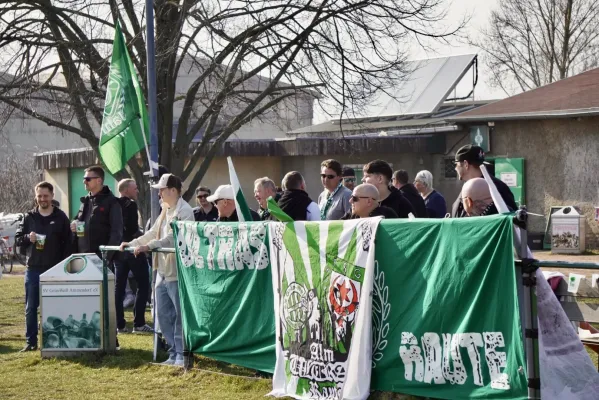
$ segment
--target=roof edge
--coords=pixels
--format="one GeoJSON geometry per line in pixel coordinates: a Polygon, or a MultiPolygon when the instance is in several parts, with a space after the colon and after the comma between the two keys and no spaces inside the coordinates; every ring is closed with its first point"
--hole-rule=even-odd
{"type": "Polygon", "coordinates": [[[591,107],[593,108],[564,110],[545,111],[541,111],[518,113],[497,114],[464,116],[459,115],[445,118],[447,121],[464,122],[473,121],[487,121],[510,120],[535,119],[567,118],[589,116],[599,116],[599,107],[591,107]]]}

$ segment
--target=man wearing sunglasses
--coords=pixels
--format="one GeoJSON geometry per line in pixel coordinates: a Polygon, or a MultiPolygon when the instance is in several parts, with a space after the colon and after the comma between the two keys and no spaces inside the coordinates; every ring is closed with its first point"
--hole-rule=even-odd
{"type": "Polygon", "coordinates": [[[379,205],[379,192],[375,185],[367,184],[361,184],[354,188],[350,201],[352,210],[350,213],[346,214],[343,219],[349,219],[364,218],[380,216],[387,218],[398,218],[397,214],[393,209],[379,205]]]}
{"type": "Polygon", "coordinates": [[[349,167],[344,167],[342,171],[343,183],[344,186],[350,190],[354,190],[356,180],[355,173],[354,169],[349,167]]]}
{"type": "Polygon", "coordinates": [[[218,218],[218,212],[216,208],[212,203],[207,200],[207,197],[211,195],[211,190],[204,186],[200,186],[195,190],[196,199],[198,206],[193,209],[195,221],[215,222],[218,218]]]}
{"type": "Polygon", "coordinates": [[[498,214],[498,211],[493,202],[488,184],[484,178],[474,178],[467,181],[464,185],[462,191],[462,202],[467,216],[482,216],[498,214]]]}
{"type": "MultiPolygon", "coordinates": [[[[81,198],[82,203],[75,219],[71,225],[72,232],[76,234],[76,253],[95,253],[101,258],[100,245],[118,246],[122,241],[124,227],[121,207],[118,200],[104,183],[105,172],[99,165],[87,168],[84,172],[83,182],[87,191],[89,192],[87,196],[81,198]]],[[[108,260],[112,262],[115,252],[108,252],[108,260]]]]}
{"type": "Polygon", "coordinates": [[[351,210],[349,199],[352,192],[343,185],[342,178],[342,165],[336,160],[331,159],[321,162],[321,181],[325,190],[319,195],[318,204],[321,214],[321,220],[339,220],[347,213],[351,210]]]}

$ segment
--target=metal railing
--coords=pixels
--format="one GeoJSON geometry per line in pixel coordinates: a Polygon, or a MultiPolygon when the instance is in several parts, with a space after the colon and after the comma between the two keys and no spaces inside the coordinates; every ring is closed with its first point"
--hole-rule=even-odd
{"type": "MultiPolygon", "coordinates": [[[[154,289],[156,277],[154,273],[152,275],[152,289],[154,305],[152,314],[153,322],[153,361],[157,361],[157,357],[159,342],[156,320],[156,298],[154,293],[154,289]]],[[[102,253],[103,269],[103,289],[107,294],[108,286],[107,272],[108,266],[106,260],[106,253],[112,251],[121,252],[120,246],[100,246],[99,249],[102,253]]],[[[166,253],[173,254],[176,252],[175,248],[157,248],[151,250],[150,253],[166,253]]],[[[188,366],[190,361],[188,352],[184,352],[185,364],[186,369],[188,366]]],[[[134,247],[128,247],[122,250],[124,252],[134,253],[134,247]]],[[[108,297],[104,295],[104,306],[107,311],[108,309],[108,297]]],[[[105,313],[106,317],[104,323],[108,328],[109,324],[108,313],[105,313]]],[[[105,330],[104,334],[106,339],[108,336],[108,329],[105,330]]]]}

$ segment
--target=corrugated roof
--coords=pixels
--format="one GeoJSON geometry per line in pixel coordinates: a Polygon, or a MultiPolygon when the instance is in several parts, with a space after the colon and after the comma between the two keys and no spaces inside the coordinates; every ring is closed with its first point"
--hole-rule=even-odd
{"type": "Polygon", "coordinates": [[[598,68],[517,95],[448,118],[451,121],[471,121],[490,120],[555,118],[594,115],[599,115],[599,68],[598,68]]]}

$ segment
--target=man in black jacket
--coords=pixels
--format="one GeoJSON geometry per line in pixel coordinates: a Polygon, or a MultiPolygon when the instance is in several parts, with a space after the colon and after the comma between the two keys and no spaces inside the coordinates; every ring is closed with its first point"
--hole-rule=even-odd
{"type": "MultiPolygon", "coordinates": [[[[106,185],[104,187],[104,170],[98,166],[86,168],[83,180],[86,190],[90,193],[85,197],[81,198],[81,205],[75,220],[71,224],[71,231],[76,234],[76,245],[78,253],[95,253],[101,258],[100,245],[118,246],[122,243],[123,227],[122,209],[117,199],[106,185]]],[[[109,252],[108,258],[111,262],[115,252],[109,252]]]]}
{"type": "Polygon", "coordinates": [[[412,183],[409,183],[409,177],[407,171],[403,170],[396,170],[393,175],[393,186],[399,190],[402,194],[411,204],[415,212],[415,217],[420,218],[427,218],[428,214],[424,200],[412,183]]]}
{"type": "MultiPolygon", "coordinates": [[[[480,166],[485,163],[485,154],[481,147],[473,145],[465,145],[459,149],[456,153],[454,162],[456,171],[460,180],[465,182],[474,178],[482,178],[483,176],[480,166]]],[[[493,176],[490,177],[495,184],[496,188],[508,207],[512,211],[516,211],[518,208],[511,190],[504,182],[493,176]]],[[[452,206],[451,218],[458,218],[468,216],[464,209],[462,201],[462,194],[460,193],[452,206]]]]}
{"type": "Polygon", "coordinates": [[[37,207],[25,214],[24,218],[19,227],[16,236],[16,245],[27,251],[27,269],[25,273],[26,315],[26,335],[27,345],[20,351],[24,352],[36,350],[38,345],[38,332],[37,313],[39,306],[39,276],[71,254],[71,236],[68,218],[64,212],[52,205],[54,195],[53,190],[53,185],[47,182],[41,182],[35,186],[35,191],[37,207]]]}
{"type": "Polygon", "coordinates": [[[342,219],[346,220],[351,219],[364,218],[382,216],[387,219],[392,218],[398,218],[398,217],[395,211],[388,207],[382,206],[379,203],[379,193],[376,187],[370,184],[361,184],[354,188],[350,201],[352,211],[347,213],[342,219]]]}
{"type": "MultiPolygon", "coordinates": [[[[152,328],[145,323],[145,306],[150,291],[149,280],[149,267],[145,253],[135,257],[132,253],[124,252],[114,259],[115,269],[115,293],[117,328],[118,333],[127,333],[123,302],[129,273],[131,271],[137,283],[137,291],[134,306],[134,316],[133,333],[147,333],[152,332],[152,328]]],[[[123,222],[123,242],[130,242],[141,235],[139,224],[138,209],[136,202],[138,195],[138,187],[133,179],[124,179],[119,182],[118,189],[121,197],[117,200],[122,208],[123,222]]]]}
{"type": "Polygon", "coordinates": [[[390,208],[395,211],[399,218],[408,218],[410,213],[416,216],[411,204],[401,193],[398,189],[390,185],[393,172],[391,166],[386,162],[382,160],[376,160],[370,162],[363,167],[364,173],[362,182],[372,184],[377,188],[380,197],[380,205],[390,208]]]}
{"type": "Polygon", "coordinates": [[[211,203],[207,201],[207,197],[211,195],[211,191],[208,187],[200,186],[195,190],[196,199],[198,206],[193,209],[195,221],[200,222],[200,221],[213,222],[217,220],[218,216],[218,212],[215,206],[211,203]]]}
{"type": "MultiPolygon", "coordinates": [[[[234,188],[230,185],[221,185],[216,189],[215,193],[207,198],[208,202],[214,203],[218,211],[219,216],[216,222],[237,222],[239,219],[236,208],[234,188]]],[[[261,219],[260,215],[256,212],[250,209],[250,213],[254,221],[260,221],[261,219]]]]}
{"type": "Polygon", "coordinates": [[[282,184],[284,191],[278,202],[278,206],[295,221],[321,221],[320,210],[317,204],[311,199],[306,191],[306,185],[303,177],[298,171],[293,171],[286,174],[282,180],[282,184]]]}

